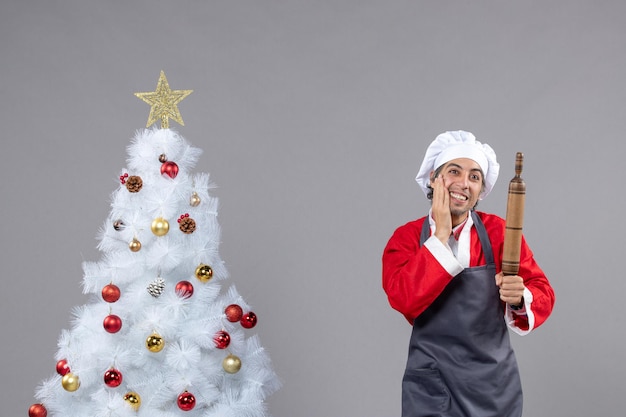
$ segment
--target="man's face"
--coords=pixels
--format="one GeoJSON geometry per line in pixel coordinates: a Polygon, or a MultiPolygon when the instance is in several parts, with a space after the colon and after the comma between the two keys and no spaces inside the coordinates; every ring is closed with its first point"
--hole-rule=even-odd
{"type": "Polygon", "coordinates": [[[450,198],[450,210],[453,217],[464,217],[477,203],[481,192],[483,188],[483,173],[479,165],[474,160],[466,158],[458,158],[445,163],[440,173],[444,181],[444,185],[448,189],[450,198]]]}

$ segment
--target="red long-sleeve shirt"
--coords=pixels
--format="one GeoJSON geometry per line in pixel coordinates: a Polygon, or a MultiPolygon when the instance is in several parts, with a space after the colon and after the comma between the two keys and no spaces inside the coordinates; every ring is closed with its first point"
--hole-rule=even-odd
{"type": "MultiPolygon", "coordinates": [[[[463,270],[463,266],[446,246],[433,236],[420,248],[420,238],[423,222],[429,220],[429,215],[399,227],[393,234],[384,250],[382,261],[383,265],[383,286],[391,306],[403,314],[410,323],[425,310],[438,297],[449,282],[463,270]]],[[[522,238],[520,257],[520,265],[518,275],[523,278],[526,289],[524,293],[525,308],[516,312],[509,307],[505,308],[505,318],[509,326],[518,333],[523,335],[540,326],[550,315],[555,299],[553,290],[546,276],[535,260],[524,238],[522,238]]],[[[501,264],[505,227],[505,221],[498,216],[481,212],[476,212],[484,224],[492,246],[497,272],[501,271],[501,264]]],[[[459,241],[459,258],[469,255],[469,267],[485,265],[486,261],[475,227],[467,223],[463,229],[470,227],[466,233],[466,238],[459,241]]]]}

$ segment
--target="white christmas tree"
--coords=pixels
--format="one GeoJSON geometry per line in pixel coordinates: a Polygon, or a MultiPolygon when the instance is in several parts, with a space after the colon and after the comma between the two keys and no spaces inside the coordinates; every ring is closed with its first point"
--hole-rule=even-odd
{"type": "Polygon", "coordinates": [[[73,310],[71,329],[62,331],[58,343],[56,372],[38,387],[36,397],[39,402],[29,408],[29,417],[86,417],[260,416],[268,416],[265,398],[280,387],[278,380],[256,334],[245,334],[257,323],[257,317],[232,285],[223,291],[220,284],[229,277],[219,253],[220,227],[217,220],[218,200],[208,192],[212,187],[207,173],[191,174],[202,150],[189,145],[183,137],[169,127],[168,118],[183,124],[177,105],[191,90],[171,90],[162,71],[155,92],[135,94],[152,106],[147,127],[138,132],[128,147],[128,167],[121,170],[119,188],[113,193],[110,214],[101,230],[99,248],[103,253],[100,262],[84,262],[83,291],[91,296],[88,303],[73,310]],[[161,128],[148,128],[156,121],[161,121],[161,128]]]}

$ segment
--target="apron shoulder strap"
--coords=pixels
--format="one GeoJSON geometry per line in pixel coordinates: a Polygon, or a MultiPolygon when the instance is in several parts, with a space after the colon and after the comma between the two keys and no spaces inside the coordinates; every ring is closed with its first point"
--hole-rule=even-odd
{"type": "Polygon", "coordinates": [[[495,265],[492,247],[485,227],[482,221],[473,209],[471,212],[473,222],[478,234],[479,238],[485,257],[487,265],[495,265]]]}
{"type": "Polygon", "coordinates": [[[430,237],[430,231],[429,216],[426,216],[422,226],[419,245],[420,247],[423,246],[424,242],[430,237]]]}

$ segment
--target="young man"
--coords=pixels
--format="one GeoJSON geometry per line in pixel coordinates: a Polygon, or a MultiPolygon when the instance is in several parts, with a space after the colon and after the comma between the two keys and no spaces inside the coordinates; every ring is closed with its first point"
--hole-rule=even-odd
{"type": "Polygon", "coordinates": [[[474,417],[522,417],[522,390],[516,360],[510,344],[507,327],[524,336],[542,324],[551,313],[555,299],[553,291],[544,273],[534,260],[533,254],[522,237],[519,276],[504,276],[500,271],[506,221],[495,215],[474,211],[477,202],[488,195],[498,178],[499,166],[492,148],[477,141],[472,133],[461,131],[441,133],[429,146],[416,180],[432,203],[429,215],[399,227],[390,239],[383,253],[383,286],[392,307],[402,313],[413,326],[408,359],[402,386],[402,417],[437,416],[474,417]]]}

